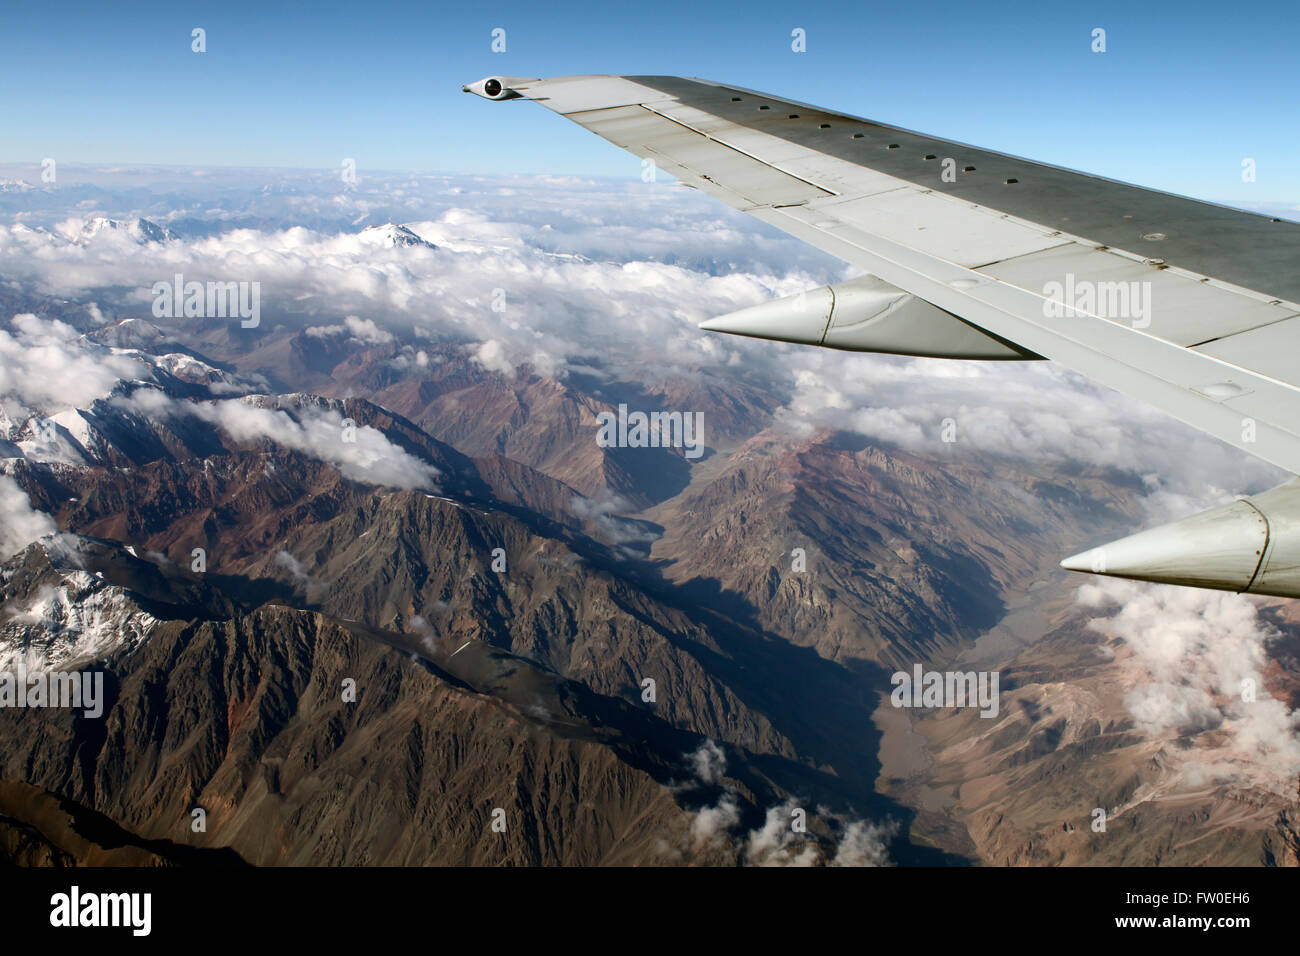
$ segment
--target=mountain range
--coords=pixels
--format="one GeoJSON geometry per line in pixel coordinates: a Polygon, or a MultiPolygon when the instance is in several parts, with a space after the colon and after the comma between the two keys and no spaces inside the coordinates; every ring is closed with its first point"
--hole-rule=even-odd
{"type": "MultiPolygon", "coordinates": [[[[418,340],[352,319],[311,325],[271,322],[257,331],[137,314],[96,323],[74,304],[9,290],[0,305],[61,320],[76,336],[61,346],[123,375],[76,407],[11,401],[0,414],[0,483],[36,531],[0,563],[0,669],[103,671],[109,700],[102,719],[60,709],[0,709],[0,860],[37,865],[364,865],[1297,863],[1297,789],[1187,772],[1189,754],[1217,746],[1203,734],[1156,736],[1134,715],[1130,695],[1143,679],[1123,638],[1107,635],[1056,560],[1141,521],[1142,476],[1120,468],[937,450],[929,456],[840,428],[797,428],[778,413],[787,397],[741,374],[583,371],[492,370],[457,340],[418,340]],[[999,669],[1004,703],[994,721],[967,709],[905,712],[890,706],[891,674],[916,667],[999,669]],[[622,406],[703,413],[707,450],[695,460],[678,447],[604,447],[598,417],[622,406]],[[1111,816],[1104,833],[1089,828],[1096,806],[1111,816]],[[807,832],[787,826],[804,809],[807,832]]],[[[1294,709],[1300,622],[1286,604],[1260,603],[1272,641],[1267,691],[1294,709]]],[[[420,253],[437,246],[392,223],[359,234],[377,247],[420,253]]],[[[85,242],[108,229],[147,243],[172,241],[160,226],[103,219],[87,224],[85,242]]]]}

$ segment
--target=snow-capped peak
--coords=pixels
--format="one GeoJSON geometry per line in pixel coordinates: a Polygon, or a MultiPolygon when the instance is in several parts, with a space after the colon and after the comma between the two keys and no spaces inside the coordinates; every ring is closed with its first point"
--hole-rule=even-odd
{"type": "Polygon", "coordinates": [[[433,249],[435,246],[405,226],[392,223],[387,223],[368,227],[358,234],[361,241],[369,245],[378,245],[389,248],[401,246],[408,247],[423,247],[433,249]]]}
{"type": "Polygon", "coordinates": [[[90,334],[94,340],[104,345],[122,349],[140,349],[153,346],[168,339],[167,335],[152,323],[140,318],[127,318],[113,324],[97,330],[90,334]]]}
{"type": "Polygon", "coordinates": [[[82,226],[80,238],[85,241],[105,233],[111,233],[124,235],[141,244],[165,242],[172,238],[168,230],[147,219],[139,218],[120,220],[103,217],[93,217],[82,226]]]}
{"type": "Polygon", "coordinates": [[[127,591],[83,570],[64,570],[58,583],[45,583],[24,600],[10,602],[6,617],[0,623],[0,668],[11,671],[20,664],[28,672],[47,671],[90,660],[103,660],[123,650],[130,652],[142,644],[159,621],[138,606],[127,591]]]}

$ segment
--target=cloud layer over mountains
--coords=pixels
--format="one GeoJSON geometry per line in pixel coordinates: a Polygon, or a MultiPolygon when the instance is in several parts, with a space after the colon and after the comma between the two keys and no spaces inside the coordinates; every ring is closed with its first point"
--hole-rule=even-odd
{"type": "Polygon", "coordinates": [[[1109,613],[1093,619],[1088,626],[1108,636],[1122,638],[1130,652],[1122,664],[1134,686],[1124,702],[1139,727],[1150,739],[1171,741],[1168,754],[1190,784],[1232,782],[1239,786],[1254,785],[1285,798],[1293,795],[1300,768],[1300,713],[1268,693],[1265,676],[1268,645],[1282,635],[1259,616],[1258,603],[1243,595],[1173,587],[1154,587],[1116,579],[1100,579],[1079,589],[1080,605],[1109,613]]]}
{"type": "MultiPolygon", "coordinates": [[[[407,345],[397,362],[418,362],[421,341],[462,341],[485,368],[508,376],[525,362],[540,374],[563,377],[573,371],[641,377],[718,373],[743,378],[783,397],[782,419],[795,428],[841,427],[930,455],[976,452],[1115,467],[1146,476],[1152,489],[1209,500],[1280,481],[1278,472],[1137,402],[1100,388],[1050,363],[978,363],[859,355],[700,333],[694,325],[706,318],[849,276],[847,266],[691,191],[671,186],[556,180],[415,176],[369,177],[350,192],[319,174],[286,175],[284,182],[232,185],[217,191],[199,221],[167,191],[124,210],[100,189],[73,209],[53,193],[44,226],[35,213],[0,229],[0,251],[9,277],[51,295],[91,302],[102,317],[151,316],[151,286],[174,279],[261,282],[263,324],[306,328],[363,349],[398,337],[407,345]],[[128,229],[102,229],[87,237],[81,227],[87,214],[154,215],[177,239],[142,242],[128,229]],[[382,217],[400,217],[425,244],[394,243],[382,217]],[[941,440],[946,421],[956,442],[941,440]]],[[[16,370],[5,390],[50,353],[18,355],[12,334],[0,342],[16,370]]],[[[102,392],[101,379],[125,371],[111,367],[77,379],[102,392]]]]}
{"type": "Polygon", "coordinates": [[[119,380],[141,378],[144,363],[128,355],[112,353],[82,340],[76,330],[62,322],[25,313],[13,316],[10,322],[11,330],[0,329],[0,395],[11,418],[29,407],[50,412],[89,405],[94,399],[105,397],[119,380]]]}

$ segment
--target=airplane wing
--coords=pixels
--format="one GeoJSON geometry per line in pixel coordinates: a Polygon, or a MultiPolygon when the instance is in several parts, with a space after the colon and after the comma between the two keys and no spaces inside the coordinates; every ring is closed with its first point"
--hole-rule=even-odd
{"type": "MultiPolygon", "coordinates": [[[[706,321],[705,329],[853,350],[986,359],[1050,358],[1294,473],[1300,468],[1300,225],[956,143],[736,87],[696,79],[656,76],[575,76],[544,79],[491,77],[464,88],[488,99],[528,99],[564,116],[708,194],[864,269],[866,277],[706,321]]],[[[1292,484],[1065,560],[1071,569],[1208,587],[1300,596],[1300,485],[1292,484]]]]}

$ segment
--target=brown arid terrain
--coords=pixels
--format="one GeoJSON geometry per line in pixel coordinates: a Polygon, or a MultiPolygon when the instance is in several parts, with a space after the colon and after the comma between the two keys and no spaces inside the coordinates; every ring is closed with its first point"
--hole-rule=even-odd
{"type": "MultiPolygon", "coordinates": [[[[179,363],[137,322],[97,329],[90,342],[134,342],[152,371],[47,430],[10,420],[0,472],[57,526],[0,565],[0,659],[7,666],[103,670],[108,697],[102,719],[54,708],[0,711],[0,859],[23,864],[444,865],[1297,864],[1297,783],[1258,774],[1232,736],[1245,715],[1159,733],[1134,715],[1133,694],[1154,680],[1124,632],[1107,633],[1107,605],[1080,603],[1081,579],[1055,568],[1060,556],[1139,524],[1140,478],[1121,469],[1019,461],[940,445],[928,456],[841,430],[795,428],[775,414],[781,397],[726,376],[632,380],[489,372],[452,345],[431,346],[422,366],[397,366],[398,345],[343,349],[293,330],[269,331],[243,349],[217,335],[195,335],[179,363]],[[891,673],[918,665],[999,670],[1001,711],[991,720],[971,709],[901,710],[890,707],[891,673]],[[690,459],[678,448],[601,448],[597,416],[619,406],[699,410],[708,424],[706,453],[690,459]],[[336,436],[350,424],[363,441],[352,450],[336,436]],[[1105,832],[1093,830],[1094,808],[1106,811],[1105,832]],[[788,826],[804,810],[808,832],[788,826]]],[[[1289,603],[1258,604],[1269,657],[1258,662],[1269,698],[1299,705],[1300,620],[1289,603]]]]}
{"type": "MultiPolygon", "coordinates": [[[[993,865],[1299,865],[1295,779],[1265,772],[1241,759],[1230,725],[1149,733],[1134,720],[1130,697],[1151,678],[1129,645],[1075,605],[1069,589],[1043,583],[1035,591],[1031,612],[1044,634],[1024,649],[1002,651],[1002,709],[996,720],[982,719],[974,710],[929,712],[914,720],[883,704],[876,716],[893,759],[882,776],[881,789],[920,811],[913,831],[957,852],[966,851],[993,865]]],[[[1274,665],[1267,690],[1293,709],[1296,703],[1294,681],[1274,665]]],[[[1290,602],[1264,607],[1265,614],[1289,616],[1290,602]]],[[[1294,630],[1278,646],[1294,645],[1294,630]]]]}

